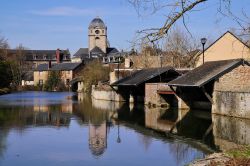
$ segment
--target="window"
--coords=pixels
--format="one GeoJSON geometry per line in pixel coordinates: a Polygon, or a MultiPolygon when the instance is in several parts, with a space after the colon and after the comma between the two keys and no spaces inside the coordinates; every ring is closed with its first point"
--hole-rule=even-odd
{"type": "Polygon", "coordinates": [[[96,30],[95,33],[98,34],[101,32],[98,30],[96,30]]]}
{"type": "Polygon", "coordinates": [[[40,79],[39,81],[39,85],[43,85],[43,80],[40,79]]]}
{"type": "Polygon", "coordinates": [[[66,85],[69,85],[70,81],[70,79],[66,79],[66,85]]]}
{"type": "Polygon", "coordinates": [[[35,55],[33,56],[34,60],[38,59],[38,57],[39,56],[35,55]]]}
{"type": "Polygon", "coordinates": [[[101,38],[97,37],[94,39],[98,40],[101,38]]]}
{"type": "Polygon", "coordinates": [[[102,30],[102,33],[104,33],[104,30],[102,30]]]}

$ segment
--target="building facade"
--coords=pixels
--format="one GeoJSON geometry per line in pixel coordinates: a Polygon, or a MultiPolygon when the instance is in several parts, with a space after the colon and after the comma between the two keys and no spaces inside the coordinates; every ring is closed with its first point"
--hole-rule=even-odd
{"type": "Polygon", "coordinates": [[[56,64],[51,64],[51,67],[50,64],[42,64],[37,67],[34,71],[34,85],[39,86],[43,86],[46,82],[48,79],[50,71],[51,72],[56,71],[60,73],[60,78],[62,82],[63,82],[65,86],[70,86],[70,81],[78,75],[80,75],[79,74],[83,67],[83,64],[81,63],[60,63],[56,64]]]}
{"type": "MultiPolygon", "coordinates": [[[[205,62],[214,61],[224,60],[239,59],[243,59],[250,60],[250,48],[245,43],[232,33],[228,31],[224,34],[213,43],[205,49],[204,54],[204,60],[205,62]]],[[[198,56],[198,61],[196,65],[196,67],[197,67],[203,64],[203,56],[202,51],[198,56]]]]}

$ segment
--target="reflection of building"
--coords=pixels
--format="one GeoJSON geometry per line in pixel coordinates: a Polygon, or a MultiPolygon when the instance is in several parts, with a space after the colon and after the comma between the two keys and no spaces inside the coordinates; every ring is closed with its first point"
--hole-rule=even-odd
{"type": "Polygon", "coordinates": [[[213,124],[213,132],[215,143],[219,148],[221,150],[227,150],[231,148],[236,148],[240,146],[238,145],[249,145],[250,143],[250,120],[248,119],[243,119],[225,116],[217,115],[213,114],[212,116],[213,124]]]}
{"type": "Polygon", "coordinates": [[[94,125],[90,123],[89,126],[89,147],[93,155],[97,157],[102,155],[107,147],[107,126],[106,122],[104,122],[100,125],[94,125]]]}
{"type": "Polygon", "coordinates": [[[146,106],[145,109],[145,126],[156,130],[165,132],[168,131],[177,132],[176,126],[177,122],[182,120],[187,113],[187,110],[177,110],[171,109],[173,110],[168,110],[161,108],[154,108],[150,109],[150,108],[146,106]],[[164,116],[165,114],[165,118],[164,116]]]}
{"type": "MultiPolygon", "coordinates": [[[[43,103],[38,100],[38,101],[35,102],[33,108],[34,113],[33,114],[33,124],[39,125],[43,125],[62,126],[69,125],[73,107],[73,101],[69,100],[58,105],[47,105],[43,103]]],[[[47,101],[42,101],[45,102],[47,101]]]]}

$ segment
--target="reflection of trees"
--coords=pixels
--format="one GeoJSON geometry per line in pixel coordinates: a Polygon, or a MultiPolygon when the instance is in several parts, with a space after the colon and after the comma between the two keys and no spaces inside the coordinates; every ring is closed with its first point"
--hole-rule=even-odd
{"type": "Polygon", "coordinates": [[[139,135],[139,141],[143,143],[145,150],[149,150],[148,149],[152,143],[153,139],[152,141],[152,137],[144,135],[139,135]]]}
{"type": "Polygon", "coordinates": [[[169,145],[169,150],[170,148],[169,152],[173,155],[176,160],[177,165],[182,165],[180,164],[184,162],[182,161],[187,161],[190,156],[196,156],[198,155],[194,154],[191,153],[195,153],[193,149],[190,145],[182,143],[174,142],[176,143],[170,144],[169,145]]]}
{"type": "Polygon", "coordinates": [[[50,106],[45,106],[41,107],[42,109],[34,111],[35,107],[32,106],[22,107],[15,106],[11,107],[12,106],[4,107],[0,108],[0,126],[4,127],[5,128],[17,128],[22,130],[23,129],[28,125],[55,125],[59,126],[64,125],[69,125],[70,121],[71,114],[69,113],[65,113],[61,111],[61,105],[54,105],[50,106]]]}
{"type": "Polygon", "coordinates": [[[8,134],[8,131],[3,129],[4,130],[0,130],[0,158],[3,157],[4,151],[5,151],[7,147],[6,143],[6,139],[8,134]]]}
{"type": "Polygon", "coordinates": [[[92,124],[99,125],[106,121],[108,118],[108,110],[104,110],[96,108],[92,106],[91,99],[86,97],[86,98],[83,99],[83,102],[79,103],[75,103],[73,106],[73,110],[74,114],[78,116],[82,121],[82,122],[86,123],[90,122],[92,124]]]}

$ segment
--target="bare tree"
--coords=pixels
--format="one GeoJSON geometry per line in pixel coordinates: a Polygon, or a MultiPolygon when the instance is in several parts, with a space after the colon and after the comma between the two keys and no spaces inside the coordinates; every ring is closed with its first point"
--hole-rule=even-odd
{"type": "Polygon", "coordinates": [[[6,57],[6,51],[9,47],[9,45],[6,38],[2,36],[0,36],[0,60],[4,60],[6,57]]]}
{"type": "MultiPolygon", "coordinates": [[[[166,17],[165,21],[162,25],[161,27],[155,27],[138,31],[138,34],[140,34],[140,37],[145,39],[149,42],[154,42],[166,36],[166,35],[176,22],[180,20],[186,28],[188,32],[190,32],[189,31],[186,25],[185,17],[193,11],[198,9],[196,8],[202,4],[204,4],[209,1],[209,2],[212,0],[126,0],[134,6],[139,15],[142,13],[148,12],[149,14],[153,14],[160,10],[162,10],[166,11],[165,13],[166,17]]],[[[242,8],[242,11],[243,17],[239,17],[234,14],[231,9],[231,2],[235,0],[216,0],[217,9],[218,13],[222,14],[223,16],[228,17],[236,21],[245,32],[249,33],[249,18],[245,11],[242,8]]]]}
{"type": "MultiPolygon", "coordinates": [[[[163,55],[165,58],[163,59],[170,61],[171,66],[178,67],[178,68],[189,67],[194,67],[195,64],[197,59],[197,56],[196,56],[199,52],[200,42],[196,39],[193,37],[191,37],[178,28],[175,28],[168,34],[165,43],[165,47],[163,55]]],[[[168,62],[163,62],[166,63],[168,62]]]]}

